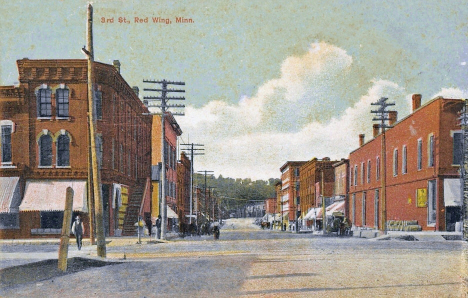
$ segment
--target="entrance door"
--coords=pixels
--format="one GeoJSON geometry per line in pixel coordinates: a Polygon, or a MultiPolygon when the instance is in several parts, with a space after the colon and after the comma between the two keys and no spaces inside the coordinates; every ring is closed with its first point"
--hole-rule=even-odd
{"type": "Polygon", "coordinates": [[[427,202],[428,214],[427,225],[435,225],[436,221],[436,180],[431,180],[429,181],[428,182],[428,204],[427,202]]]}

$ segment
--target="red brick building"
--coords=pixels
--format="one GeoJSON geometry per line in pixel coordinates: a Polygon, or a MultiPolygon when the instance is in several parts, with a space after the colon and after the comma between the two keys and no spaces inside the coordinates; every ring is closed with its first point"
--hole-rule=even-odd
{"type": "Polygon", "coordinates": [[[300,167],[307,162],[303,161],[288,161],[280,168],[281,174],[281,181],[282,189],[281,187],[282,196],[281,201],[283,221],[283,225],[290,226],[290,228],[296,230],[297,228],[297,224],[301,209],[299,193],[300,189],[299,185],[300,179],[300,167]]]}
{"type": "Polygon", "coordinates": [[[395,125],[386,131],[386,160],[385,169],[381,169],[382,135],[374,125],[374,137],[366,143],[362,134],[359,148],[350,153],[349,160],[350,169],[349,174],[350,189],[349,193],[350,205],[350,220],[358,227],[385,229],[381,221],[383,204],[381,204],[382,182],[382,174],[385,170],[387,229],[394,230],[406,229],[408,224],[412,230],[454,230],[456,222],[461,221],[461,210],[462,198],[459,171],[462,160],[462,132],[458,123],[457,114],[464,104],[462,100],[438,97],[421,106],[421,95],[415,94],[413,98],[413,113],[396,123],[396,113],[390,113],[391,125],[395,125]]]}
{"type": "MultiPolygon", "coordinates": [[[[59,236],[62,223],[66,187],[71,186],[75,192],[73,210],[88,223],[88,193],[87,189],[89,140],[88,129],[87,60],[30,60],[26,58],[17,61],[19,76],[19,86],[0,86],[0,123],[2,131],[2,158],[0,168],[1,195],[0,238],[19,238],[59,236]]],[[[104,227],[107,235],[136,232],[133,225],[138,215],[144,212],[145,198],[149,198],[151,117],[143,116],[148,110],[120,74],[120,64],[116,61],[115,66],[93,62],[96,115],[97,154],[102,184],[102,196],[104,212],[104,227]]]]}
{"type": "MultiPolygon", "coordinates": [[[[191,175],[191,161],[186,157],[185,152],[181,152],[180,160],[177,165],[177,205],[179,221],[181,223],[190,224],[189,216],[190,218],[190,197],[191,175]]],[[[193,210],[194,206],[192,206],[192,214],[194,214],[193,210]]]]}

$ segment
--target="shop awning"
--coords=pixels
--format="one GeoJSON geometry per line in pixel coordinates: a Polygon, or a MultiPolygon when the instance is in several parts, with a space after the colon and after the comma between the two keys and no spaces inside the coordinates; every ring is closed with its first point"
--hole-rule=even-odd
{"type": "Polygon", "coordinates": [[[320,207],[316,207],[318,208],[313,208],[309,210],[309,211],[304,218],[304,220],[312,220],[316,218],[322,218],[322,208],[320,207]]]}
{"type": "Polygon", "coordinates": [[[0,177],[0,213],[4,213],[17,212],[19,211],[19,206],[21,202],[21,198],[19,190],[19,177],[0,177]]]}
{"type": "Polygon", "coordinates": [[[462,206],[462,200],[463,202],[461,187],[461,180],[459,179],[444,179],[444,202],[446,207],[451,206],[462,206]]]}
{"type": "Polygon", "coordinates": [[[167,204],[167,218],[178,218],[178,216],[167,204]]]}
{"type": "Polygon", "coordinates": [[[339,201],[341,202],[336,202],[331,205],[330,206],[326,208],[326,212],[327,216],[332,216],[334,212],[340,212],[344,214],[345,210],[345,202],[343,201],[339,201]]]}
{"type": "Polygon", "coordinates": [[[20,211],[62,211],[65,209],[66,191],[67,187],[71,187],[74,191],[73,204],[73,210],[78,211],[87,212],[87,201],[86,180],[27,180],[26,185],[25,192],[23,200],[19,208],[20,211]]]}

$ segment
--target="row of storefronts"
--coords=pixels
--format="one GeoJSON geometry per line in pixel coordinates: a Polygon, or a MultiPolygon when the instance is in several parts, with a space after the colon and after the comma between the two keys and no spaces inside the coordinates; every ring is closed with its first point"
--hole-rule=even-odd
{"type": "Polygon", "coordinates": [[[366,142],[363,134],[359,135],[359,148],[351,152],[346,159],[332,161],[328,158],[319,159],[315,158],[308,161],[288,161],[280,169],[282,174],[281,181],[276,186],[277,199],[275,209],[268,212],[275,215],[276,227],[293,230],[314,230],[323,228],[323,212],[328,222],[338,217],[347,218],[355,229],[426,231],[460,231],[462,216],[462,188],[460,169],[463,162],[463,139],[458,117],[465,104],[464,100],[436,97],[421,106],[421,95],[415,93],[412,98],[412,114],[398,121],[396,111],[389,111],[389,127],[385,132],[374,124],[372,138],[366,142]]]}

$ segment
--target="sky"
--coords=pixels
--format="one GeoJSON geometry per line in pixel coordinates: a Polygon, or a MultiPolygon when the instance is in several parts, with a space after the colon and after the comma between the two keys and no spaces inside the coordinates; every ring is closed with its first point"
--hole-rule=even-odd
{"type": "MultiPolygon", "coordinates": [[[[328,157],[338,160],[347,157],[359,144],[358,134],[364,133],[368,141],[372,135],[371,103],[385,96],[395,104],[399,120],[410,114],[412,93],[421,93],[423,104],[437,96],[452,98],[468,98],[468,6],[465,1],[250,1],[195,0],[191,1],[118,1],[102,0],[92,2],[94,9],[94,41],[95,61],[111,64],[114,59],[121,62],[121,74],[130,85],[145,89],[144,79],[162,79],[185,82],[185,116],[175,116],[183,132],[179,142],[204,144],[205,154],[194,158],[195,171],[209,170],[224,177],[260,179],[280,178],[280,168],[286,161],[328,157]],[[194,22],[177,23],[176,18],[190,19],[194,22]]],[[[6,1],[2,2],[0,77],[0,85],[17,84],[16,60],[26,57],[30,59],[85,59],[80,50],[86,43],[86,1],[67,0],[59,1],[6,1]]],[[[140,93],[140,97],[155,94],[140,93]]]]}

